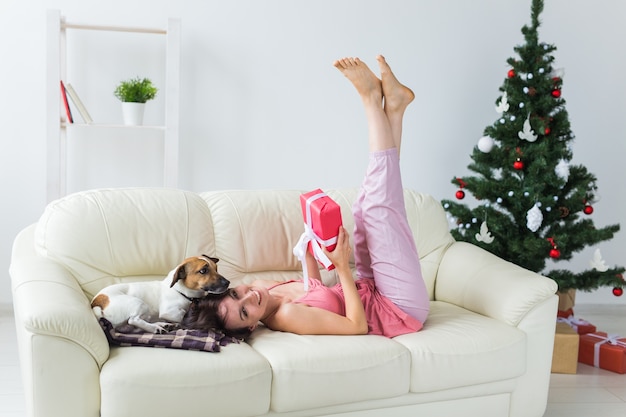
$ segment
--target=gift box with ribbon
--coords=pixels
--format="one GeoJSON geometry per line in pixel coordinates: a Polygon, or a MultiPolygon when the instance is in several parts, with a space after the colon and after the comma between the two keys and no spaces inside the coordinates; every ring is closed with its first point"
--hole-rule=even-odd
{"type": "Polygon", "coordinates": [[[308,287],[308,273],[305,259],[306,251],[309,250],[318,261],[328,270],[332,270],[334,267],[321,248],[324,247],[331,252],[336,246],[339,228],[342,224],[342,220],[340,206],[320,189],[317,189],[301,195],[300,199],[304,223],[304,231],[293,250],[294,255],[301,261],[303,269],[303,278],[306,290],[308,287]]]}
{"type": "Polygon", "coordinates": [[[557,323],[556,328],[552,361],[551,370],[552,373],[556,373],[575,374],[577,371],[578,355],[579,349],[579,334],[575,331],[566,323],[557,323]]]}
{"type": "Polygon", "coordinates": [[[565,311],[559,311],[558,314],[557,322],[562,323],[566,323],[579,334],[582,335],[595,332],[597,330],[596,326],[585,320],[580,318],[575,317],[572,309],[569,309],[565,311]]]}
{"type": "Polygon", "coordinates": [[[626,373],[626,338],[622,338],[615,334],[608,334],[604,332],[594,332],[580,336],[578,362],[597,367],[621,374],[626,373]]]}

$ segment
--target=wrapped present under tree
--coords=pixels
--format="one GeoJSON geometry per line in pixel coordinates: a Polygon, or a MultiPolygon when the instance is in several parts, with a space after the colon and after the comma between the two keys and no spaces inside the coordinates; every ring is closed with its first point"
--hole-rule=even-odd
{"type": "Polygon", "coordinates": [[[580,336],[580,341],[578,361],[585,364],[597,367],[621,374],[626,373],[626,339],[616,335],[609,335],[604,332],[587,333],[580,336]]]}

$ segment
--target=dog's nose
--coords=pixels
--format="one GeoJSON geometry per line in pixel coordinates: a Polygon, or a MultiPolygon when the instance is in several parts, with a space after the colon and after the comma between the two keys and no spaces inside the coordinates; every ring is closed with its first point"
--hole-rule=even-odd
{"type": "Polygon", "coordinates": [[[223,276],[219,275],[216,283],[210,284],[206,286],[203,289],[213,294],[221,294],[227,291],[230,284],[230,281],[226,279],[223,276]]]}

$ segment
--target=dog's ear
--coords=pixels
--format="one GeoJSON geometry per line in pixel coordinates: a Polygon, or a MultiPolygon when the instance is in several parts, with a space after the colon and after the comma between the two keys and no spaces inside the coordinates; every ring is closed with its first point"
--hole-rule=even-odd
{"type": "Polygon", "coordinates": [[[174,270],[171,285],[170,283],[170,288],[174,286],[178,281],[186,278],[187,274],[186,268],[184,264],[181,264],[174,270]]]}
{"type": "Polygon", "coordinates": [[[214,257],[211,257],[207,255],[202,254],[204,255],[201,255],[201,256],[211,260],[212,261],[217,264],[219,261],[219,259],[214,257]]]}

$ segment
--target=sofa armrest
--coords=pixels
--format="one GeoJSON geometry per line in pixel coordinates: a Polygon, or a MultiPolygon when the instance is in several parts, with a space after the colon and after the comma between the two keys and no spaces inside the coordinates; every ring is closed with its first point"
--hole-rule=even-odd
{"type": "Polygon", "coordinates": [[[10,268],[16,325],[35,335],[53,336],[74,342],[86,351],[95,361],[100,368],[109,356],[109,345],[105,335],[91,310],[90,303],[71,273],[57,263],[38,256],[13,257],[10,268]]]}
{"type": "Polygon", "coordinates": [[[466,242],[454,242],[446,251],[440,264],[435,285],[435,299],[451,303],[483,315],[497,319],[510,325],[517,326],[527,313],[536,305],[554,296],[557,290],[557,285],[553,280],[504,260],[479,247],[466,242]]]}

